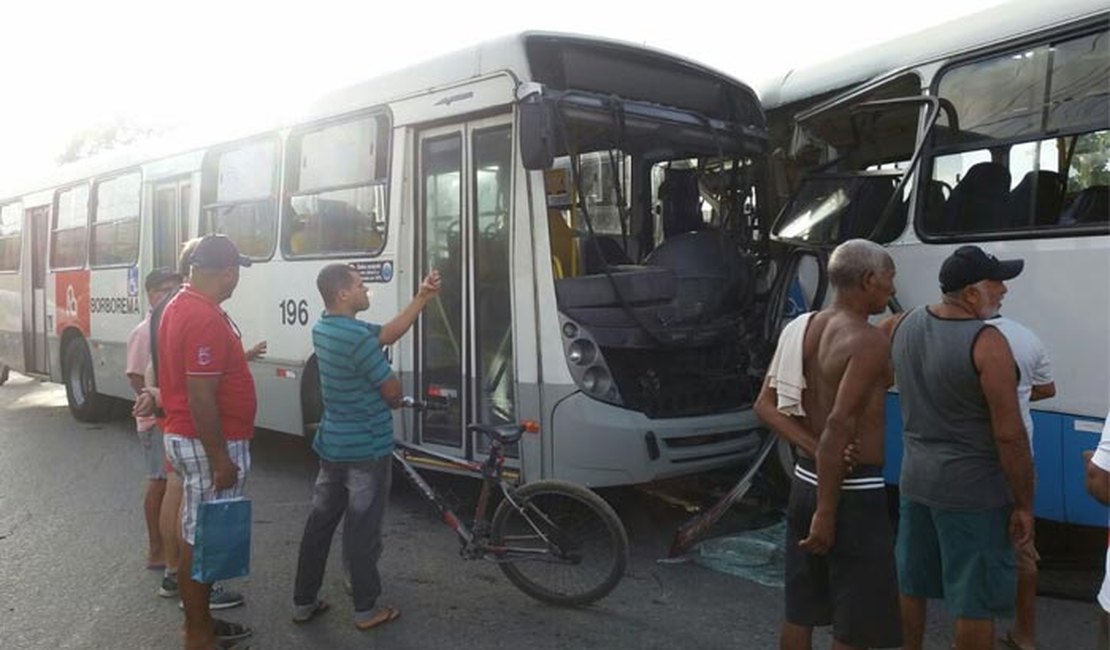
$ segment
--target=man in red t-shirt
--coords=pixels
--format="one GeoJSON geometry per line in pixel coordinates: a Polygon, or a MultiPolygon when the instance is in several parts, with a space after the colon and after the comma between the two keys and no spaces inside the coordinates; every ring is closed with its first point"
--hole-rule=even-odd
{"type": "Polygon", "coordinates": [[[217,637],[225,641],[250,635],[249,627],[211,618],[209,607],[210,585],[192,581],[191,574],[196,518],[200,502],[241,496],[250,464],[249,442],[253,434],[256,400],[254,386],[237,328],[218,304],[230,298],[238,282],[240,266],[250,266],[249,259],[239,254],[233,242],[222,234],[204,236],[192,253],[190,282],[165,307],[158,330],[158,378],[165,415],[165,455],[183,479],[182,531],[184,544],[180,550],[179,586],[185,611],[185,648],[209,650],[217,645],[217,637]]]}

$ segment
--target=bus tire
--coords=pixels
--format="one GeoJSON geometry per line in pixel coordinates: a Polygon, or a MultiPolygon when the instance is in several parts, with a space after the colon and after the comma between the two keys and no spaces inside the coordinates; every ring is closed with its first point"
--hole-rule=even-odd
{"type": "Polygon", "coordinates": [[[9,379],[10,373],[10,369],[7,365],[0,364],[0,385],[3,385],[9,379]]]}
{"type": "Polygon", "coordinates": [[[63,374],[68,406],[74,417],[80,422],[100,422],[107,418],[111,412],[111,399],[96,392],[94,369],[87,342],[81,337],[76,336],[68,339],[63,354],[63,374]]]}

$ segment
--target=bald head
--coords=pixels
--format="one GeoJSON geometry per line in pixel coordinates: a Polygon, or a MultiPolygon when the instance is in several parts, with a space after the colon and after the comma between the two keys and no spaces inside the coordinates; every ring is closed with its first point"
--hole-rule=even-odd
{"type": "Polygon", "coordinates": [[[894,265],[890,256],[882,246],[866,239],[852,239],[841,244],[834,249],[828,264],[828,275],[830,284],[837,290],[861,288],[868,273],[879,274],[893,269],[894,265]]]}

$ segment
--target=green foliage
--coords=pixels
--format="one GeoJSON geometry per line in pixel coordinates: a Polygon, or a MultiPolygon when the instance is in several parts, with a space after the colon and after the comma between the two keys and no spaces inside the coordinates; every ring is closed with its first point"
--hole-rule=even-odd
{"type": "Polygon", "coordinates": [[[118,114],[113,120],[96,124],[73,135],[63,151],[55,158],[59,164],[69,163],[145,140],[165,132],[166,128],[140,124],[135,120],[118,114]]]}

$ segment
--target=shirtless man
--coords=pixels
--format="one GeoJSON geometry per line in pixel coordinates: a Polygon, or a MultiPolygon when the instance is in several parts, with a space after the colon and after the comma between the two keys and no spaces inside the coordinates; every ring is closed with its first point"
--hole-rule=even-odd
{"type": "Polygon", "coordinates": [[[780,411],[779,395],[769,374],[754,408],[765,423],[798,448],[799,456],[792,483],[787,516],[786,583],[786,614],[780,637],[781,650],[811,649],[813,626],[833,625],[833,649],[901,646],[902,642],[893,549],[894,543],[882,473],[885,392],[892,382],[887,335],[867,322],[870,315],[883,312],[893,294],[894,264],[882,246],[856,238],[836,247],[827,268],[835,296],[830,306],[808,318],[802,340],[803,390],[799,413],[792,416],[780,411]],[[851,444],[854,469],[843,461],[851,444]]]}

